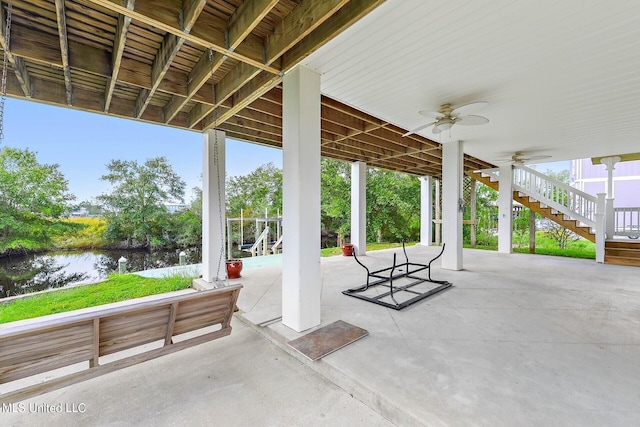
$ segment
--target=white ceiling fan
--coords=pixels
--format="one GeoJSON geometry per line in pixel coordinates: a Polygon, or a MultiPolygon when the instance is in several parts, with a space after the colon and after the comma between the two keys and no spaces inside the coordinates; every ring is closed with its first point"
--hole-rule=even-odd
{"type": "Polygon", "coordinates": [[[433,133],[438,134],[449,129],[455,124],[471,126],[472,125],[479,125],[488,123],[490,121],[486,117],[469,114],[489,104],[484,101],[480,101],[455,107],[452,107],[450,103],[443,104],[437,112],[432,112],[428,110],[421,110],[417,113],[434,120],[426,124],[418,127],[404,134],[403,137],[413,134],[421,130],[429,127],[433,125],[433,133]]]}
{"type": "Polygon", "coordinates": [[[522,151],[517,151],[509,157],[501,158],[495,160],[501,163],[509,163],[519,165],[525,164],[527,162],[538,160],[546,159],[552,157],[549,155],[529,155],[522,151]]]}

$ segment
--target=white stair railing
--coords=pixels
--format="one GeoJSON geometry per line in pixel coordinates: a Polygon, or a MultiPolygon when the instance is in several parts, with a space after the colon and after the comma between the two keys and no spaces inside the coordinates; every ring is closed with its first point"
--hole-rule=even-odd
{"type": "Polygon", "coordinates": [[[267,226],[256,240],[249,250],[253,257],[260,255],[266,255],[267,240],[269,232],[269,227],[267,226]]]}
{"type": "Polygon", "coordinates": [[[619,236],[626,236],[632,238],[636,238],[640,237],[640,207],[625,207],[623,208],[614,208],[614,235],[619,236]]]}
{"type": "Polygon", "coordinates": [[[524,194],[533,198],[572,219],[578,220],[581,223],[595,229],[596,227],[597,197],[579,190],[539,172],[524,166],[520,165],[514,167],[514,190],[520,191],[524,194]]]}
{"type": "MultiPolygon", "coordinates": [[[[596,228],[596,218],[598,198],[574,188],[526,166],[519,165],[513,167],[513,190],[530,197],[566,216],[594,229],[596,228]]],[[[487,169],[478,171],[493,180],[497,181],[499,177],[499,169],[487,169]]]]}
{"type": "MultiPolygon", "coordinates": [[[[605,218],[605,195],[600,193],[597,197],[581,191],[530,168],[521,165],[513,167],[513,190],[532,198],[569,218],[576,220],[581,224],[588,226],[596,233],[596,262],[604,262],[605,218]]],[[[499,181],[499,169],[495,168],[477,171],[494,181],[499,181]]]]}

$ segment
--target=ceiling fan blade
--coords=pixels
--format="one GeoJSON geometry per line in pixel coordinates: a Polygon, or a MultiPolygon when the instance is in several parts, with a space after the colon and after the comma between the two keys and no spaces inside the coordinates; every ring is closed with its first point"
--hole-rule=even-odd
{"type": "Polygon", "coordinates": [[[419,131],[435,124],[437,122],[431,122],[424,125],[418,127],[402,135],[402,137],[405,137],[415,133],[419,131]]]}
{"type": "Polygon", "coordinates": [[[474,115],[468,115],[460,117],[457,121],[456,119],[456,124],[464,125],[466,126],[475,125],[479,125],[488,123],[490,121],[486,117],[474,115]]]}
{"type": "Polygon", "coordinates": [[[456,107],[453,110],[453,114],[458,116],[462,116],[467,115],[483,108],[489,104],[485,101],[476,102],[467,104],[456,107]]]}
{"type": "Polygon", "coordinates": [[[421,110],[417,112],[423,116],[435,119],[439,119],[443,117],[445,116],[443,114],[439,112],[435,112],[427,110],[421,110]]]}
{"type": "Polygon", "coordinates": [[[552,157],[549,155],[535,155],[533,156],[528,156],[522,157],[522,159],[527,161],[538,160],[550,158],[552,157]]]}
{"type": "Polygon", "coordinates": [[[442,129],[441,128],[436,126],[436,127],[433,128],[433,132],[434,134],[438,134],[442,132],[442,129]]]}

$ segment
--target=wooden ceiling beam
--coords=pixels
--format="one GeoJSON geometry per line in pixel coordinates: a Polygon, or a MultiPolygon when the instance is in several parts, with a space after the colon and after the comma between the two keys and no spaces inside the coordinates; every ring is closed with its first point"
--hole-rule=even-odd
{"type": "MultiPolygon", "coordinates": [[[[69,40],[69,60],[71,69],[80,71],[108,78],[113,78],[114,72],[117,72],[117,83],[142,88],[151,89],[151,66],[137,62],[132,59],[121,56],[119,68],[113,66],[114,56],[98,48],[69,40]]],[[[55,47],[59,43],[56,36],[16,26],[12,30],[12,43],[14,56],[51,67],[61,69],[62,61],[59,48],[55,47]]],[[[171,69],[165,74],[165,78],[159,86],[158,91],[172,95],[185,96],[187,92],[187,81],[183,74],[171,69]]],[[[211,97],[204,97],[200,92],[194,95],[193,100],[209,104],[213,103],[211,97]]]]}
{"type": "MultiPolygon", "coordinates": [[[[229,49],[235,50],[250,33],[271,10],[277,4],[279,0],[261,0],[257,1],[244,1],[230,19],[227,31],[228,37],[227,41],[229,49]]],[[[188,77],[189,84],[187,98],[172,99],[165,109],[166,121],[170,121],[189,101],[214,74],[228,57],[209,49],[200,59],[188,77]]],[[[236,79],[243,79],[243,72],[255,77],[259,69],[240,62],[232,72],[236,79]]],[[[216,89],[216,105],[225,101],[232,93],[223,82],[222,87],[216,89]],[[227,91],[229,96],[224,97],[227,91]],[[222,96],[218,92],[223,92],[222,96]]],[[[194,126],[214,108],[197,108],[190,117],[194,126]]]]}
{"type": "Polygon", "coordinates": [[[12,50],[13,40],[9,39],[9,45],[7,45],[7,37],[5,24],[6,20],[5,11],[3,7],[0,7],[0,44],[3,50],[4,60],[8,61],[13,69],[22,91],[23,95],[28,98],[32,98],[32,86],[30,77],[23,58],[13,55],[12,50]]]}
{"type": "Polygon", "coordinates": [[[305,38],[295,45],[282,56],[282,71],[285,72],[296,66],[301,61],[341,33],[378,6],[384,2],[384,0],[351,0],[338,11],[325,21],[309,34],[305,38]]]}
{"type": "MultiPolygon", "coordinates": [[[[174,97],[165,108],[165,121],[169,121],[184,108],[184,107],[198,92],[207,82],[225,61],[224,56],[217,52],[207,49],[189,74],[188,79],[188,88],[186,97],[174,97]]],[[[212,96],[212,102],[214,101],[212,96]]]]}
{"type": "Polygon", "coordinates": [[[357,118],[371,125],[380,127],[388,125],[388,123],[375,117],[333,99],[323,94],[321,101],[322,105],[326,107],[357,118]]]}
{"type": "Polygon", "coordinates": [[[64,4],[64,0],[55,0],[56,17],[57,21],[61,56],[64,76],[66,92],[65,97],[67,105],[73,105],[73,92],[69,60],[69,45],[67,31],[65,7],[64,4]]]}
{"type": "Polygon", "coordinates": [[[280,57],[293,46],[304,38],[326,21],[350,0],[326,0],[321,2],[314,0],[302,0],[276,27],[267,40],[265,52],[266,60],[268,64],[280,57]]]}
{"type": "Polygon", "coordinates": [[[257,99],[247,106],[246,108],[250,108],[279,118],[282,119],[282,109],[281,105],[276,104],[262,97],[257,99]]]}
{"type": "Polygon", "coordinates": [[[282,128],[282,118],[268,114],[258,110],[253,109],[249,106],[237,113],[235,116],[248,119],[267,125],[276,126],[282,128]]]}
{"type": "Polygon", "coordinates": [[[237,135],[243,135],[242,139],[246,141],[260,140],[261,141],[269,141],[269,145],[276,147],[281,147],[282,143],[281,136],[268,132],[262,131],[258,129],[249,128],[242,126],[230,121],[228,121],[219,126],[218,129],[234,132],[237,135]]]}
{"type": "MultiPolygon", "coordinates": [[[[325,145],[322,150],[323,154],[329,157],[333,157],[339,154],[352,159],[349,161],[354,161],[358,160],[363,161],[369,166],[382,168],[388,170],[397,171],[407,165],[407,162],[389,161],[382,161],[372,157],[368,157],[366,153],[352,148],[342,149],[344,148],[336,149],[325,145]]],[[[417,163],[418,162],[408,162],[410,168],[425,168],[425,166],[417,163]]],[[[434,168],[434,172],[438,169],[434,168]]]]}
{"type": "Polygon", "coordinates": [[[281,143],[274,141],[270,139],[264,138],[257,136],[250,136],[243,133],[237,132],[233,126],[226,127],[224,123],[219,129],[225,131],[227,137],[246,142],[274,148],[281,148],[281,143]]]}
{"type": "MultiPolygon", "coordinates": [[[[136,101],[135,114],[137,118],[141,117],[162,81],[170,66],[180,50],[185,41],[184,37],[173,34],[166,34],[152,65],[152,86],[148,89],[142,89],[136,101]]],[[[206,0],[190,0],[184,2],[180,16],[183,17],[181,26],[183,31],[188,34],[197,20],[206,4],[206,0]]],[[[170,122],[175,116],[179,110],[171,115],[165,122],[170,122]]],[[[200,86],[191,93],[192,96],[200,89],[200,86]]],[[[188,97],[186,104],[191,97],[188,97]]]]}
{"type": "Polygon", "coordinates": [[[282,139],[282,128],[280,127],[256,121],[236,115],[231,118],[224,123],[229,123],[244,129],[249,130],[259,131],[265,134],[269,134],[276,137],[280,140],[282,139]]]}
{"type": "MultiPolygon", "coordinates": [[[[232,107],[225,111],[219,114],[215,111],[210,112],[202,120],[202,129],[210,129],[225,121],[247,106],[281,82],[282,78],[279,76],[274,76],[264,72],[259,72],[255,77],[248,79],[248,83],[242,86],[233,94],[232,107]]],[[[195,122],[189,122],[192,124],[195,122]]]]}
{"type": "Polygon", "coordinates": [[[232,15],[229,21],[228,33],[229,49],[235,50],[240,44],[274,7],[278,4],[279,0],[245,0],[232,15]]]}
{"type": "Polygon", "coordinates": [[[135,117],[140,118],[149,104],[163,78],[181,47],[185,40],[184,38],[178,37],[172,34],[167,34],[161,44],[152,66],[151,73],[151,87],[143,89],[140,91],[135,104],[135,117]]]}
{"type": "MultiPolygon", "coordinates": [[[[280,76],[273,77],[267,76],[262,73],[256,75],[249,84],[245,85],[233,95],[233,107],[222,114],[211,112],[203,119],[202,128],[209,129],[226,120],[273,88],[281,83],[281,75],[295,66],[303,59],[343,31],[385,0],[352,0],[340,7],[332,1],[323,2],[333,7],[324,8],[324,15],[316,16],[310,13],[304,13],[305,8],[314,0],[304,0],[298,5],[299,11],[290,13],[291,18],[283,20],[288,22],[287,26],[301,25],[290,21],[296,16],[306,19],[315,19],[323,20],[316,25],[310,23],[297,30],[291,28],[286,36],[274,33],[272,41],[268,40],[267,44],[272,46],[266,55],[268,62],[276,58],[282,60],[280,76]],[[277,57],[278,46],[290,44],[293,40],[297,40],[288,51],[277,57]]],[[[282,26],[283,31],[288,29],[282,26]]]]}
{"type": "MultiPolygon", "coordinates": [[[[130,17],[122,15],[118,15],[118,20],[111,57],[111,76],[107,78],[107,83],[105,93],[104,112],[108,114],[114,90],[117,82],[128,32],[131,21],[130,17]]],[[[129,9],[133,9],[135,6],[135,0],[127,0],[125,6],[129,9]]]]}
{"type": "Polygon", "coordinates": [[[174,35],[183,38],[193,44],[212,49],[231,58],[241,61],[275,75],[279,74],[281,70],[270,65],[266,65],[261,55],[256,55],[248,56],[227,48],[224,34],[217,35],[210,31],[204,30],[199,32],[197,25],[188,32],[184,31],[181,27],[179,20],[179,11],[172,11],[165,8],[159,8],[152,2],[139,3],[134,10],[130,10],[123,6],[120,0],[86,0],[89,2],[107,9],[130,17],[134,20],[139,21],[160,30],[174,35]]]}
{"type": "Polygon", "coordinates": [[[355,131],[362,132],[366,129],[366,123],[358,118],[349,115],[322,105],[321,108],[321,115],[322,119],[331,122],[335,123],[355,131]]]}

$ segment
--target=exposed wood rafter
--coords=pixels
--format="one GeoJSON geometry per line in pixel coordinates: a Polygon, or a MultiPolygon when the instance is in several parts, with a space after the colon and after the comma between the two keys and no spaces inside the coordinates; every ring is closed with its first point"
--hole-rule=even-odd
{"type": "MultiPolygon", "coordinates": [[[[272,47],[267,53],[267,62],[272,61],[280,55],[284,58],[289,55],[288,63],[283,60],[282,72],[285,72],[297,65],[300,61],[323,45],[385,0],[353,0],[345,4],[339,1],[327,2],[323,16],[309,11],[307,5],[314,2],[309,0],[301,2],[298,6],[299,11],[295,15],[299,21],[295,22],[287,16],[288,27],[282,27],[267,40],[267,45],[272,47]],[[298,52],[294,56],[290,56],[288,52],[278,53],[283,46],[291,46],[291,50],[298,52]],[[313,20],[307,25],[299,25],[306,20],[313,20]],[[290,30],[291,26],[300,28],[290,30]],[[345,5],[340,8],[337,3],[345,5]],[[302,50],[297,47],[304,46],[302,50]]],[[[226,120],[277,85],[281,83],[281,78],[274,78],[257,74],[252,79],[253,87],[238,92],[234,97],[234,104],[231,109],[222,114],[209,113],[203,120],[202,129],[209,129],[226,120]],[[260,79],[259,83],[254,81],[260,79]]]]}
{"type": "Polygon", "coordinates": [[[130,17],[135,20],[142,22],[153,27],[182,38],[190,42],[221,53],[239,61],[244,62],[276,75],[280,73],[280,70],[265,64],[261,55],[246,55],[227,49],[224,34],[221,36],[208,35],[204,32],[197,32],[193,31],[188,33],[181,28],[178,15],[174,16],[167,13],[166,9],[156,7],[153,2],[146,3],[137,5],[136,10],[130,10],[125,7],[117,0],[88,0],[89,2],[130,17]]]}
{"type": "MultiPolygon", "coordinates": [[[[107,81],[104,106],[104,112],[109,112],[110,105],[115,87],[118,80],[122,59],[128,32],[131,21],[130,17],[123,15],[119,15],[111,58],[112,73],[107,81]]],[[[129,9],[133,10],[135,6],[135,0],[127,0],[125,6],[129,9]]]]}
{"type": "MultiPolygon", "coordinates": [[[[32,88],[30,76],[28,72],[23,57],[15,56],[11,51],[13,46],[7,46],[6,42],[7,38],[5,23],[7,18],[5,13],[5,9],[0,4],[0,44],[2,45],[3,53],[9,63],[13,69],[16,77],[19,82],[23,95],[28,98],[32,98],[32,88]]],[[[10,40],[10,44],[12,44],[11,39],[10,40]]]]}
{"type": "MultiPolygon", "coordinates": [[[[231,17],[227,31],[228,37],[227,43],[230,50],[235,50],[278,2],[278,0],[262,0],[258,1],[245,1],[231,17]]],[[[207,50],[190,74],[188,81],[188,93],[186,97],[174,97],[165,109],[165,123],[170,122],[183,108],[220,67],[226,59],[226,55],[207,50]]],[[[253,76],[260,70],[241,62],[230,79],[242,79],[242,74],[246,68],[249,75],[253,76]]],[[[200,108],[190,116],[194,127],[212,108],[200,112],[200,108]]],[[[216,96],[215,103],[220,104],[228,97],[216,96]]]]}
{"type": "Polygon", "coordinates": [[[58,28],[60,50],[66,91],[65,96],[67,105],[73,105],[73,91],[71,79],[71,72],[69,60],[69,45],[67,31],[66,16],[64,0],[55,0],[56,15],[58,28]]]}
{"type": "MultiPolygon", "coordinates": [[[[162,82],[171,64],[185,41],[185,37],[180,37],[173,34],[167,34],[165,37],[152,66],[152,85],[150,89],[141,89],[135,105],[135,114],[136,118],[140,118],[144,112],[159,86],[162,82]]],[[[193,27],[206,3],[206,0],[192,0],[185,3],[185,9],[181,10],[181,15],[185,18],[182,23],[182,30],[188,34],[193,27]]],[[[175,113],[171,118],[175,118],[175,113]]]]}

